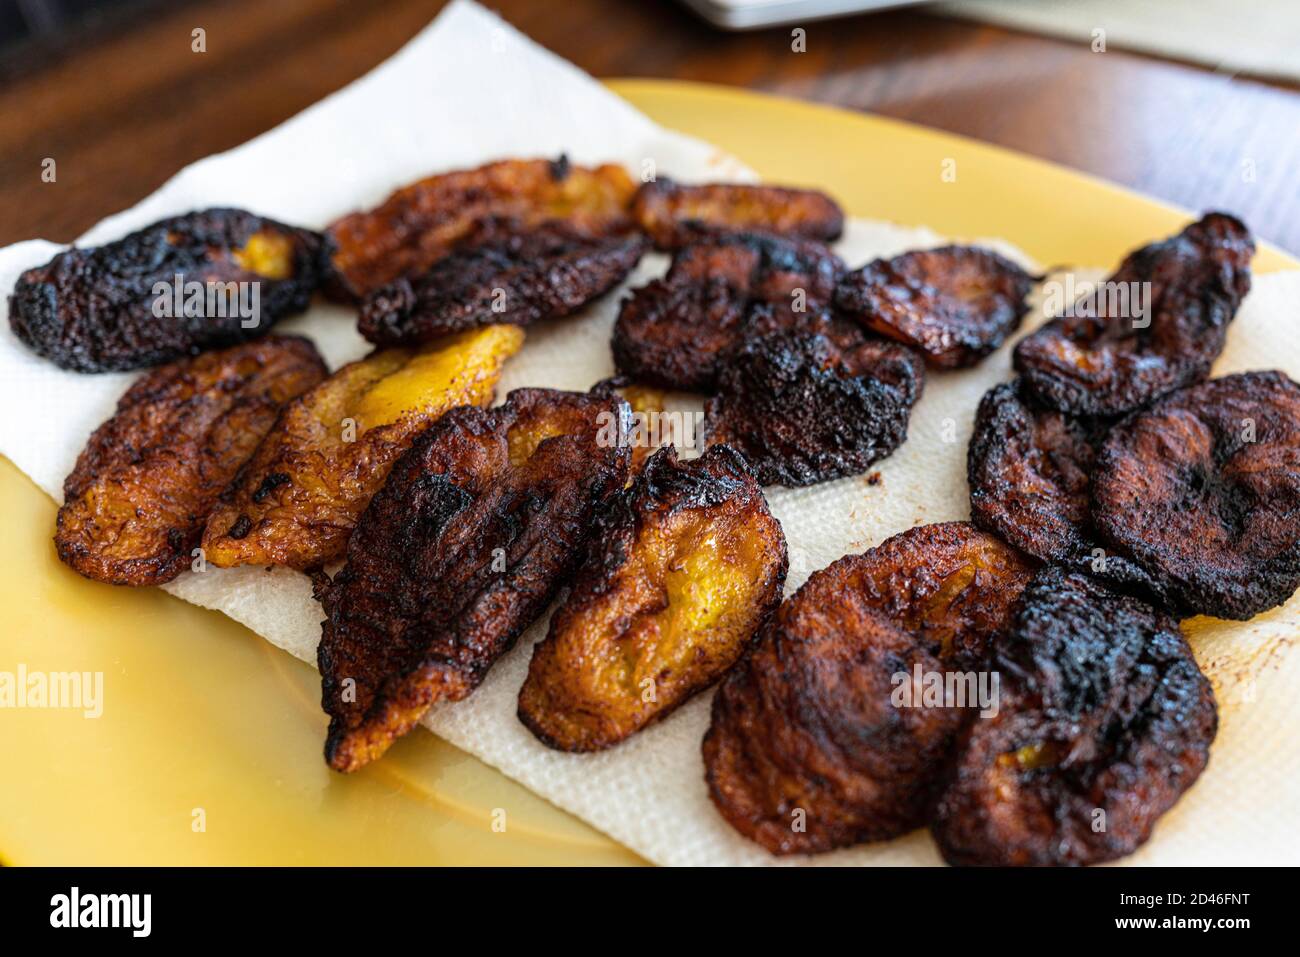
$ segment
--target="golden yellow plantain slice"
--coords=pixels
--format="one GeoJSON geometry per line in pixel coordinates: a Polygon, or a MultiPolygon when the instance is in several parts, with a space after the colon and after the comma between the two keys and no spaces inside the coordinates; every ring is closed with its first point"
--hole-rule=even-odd
{"type": "Polygon", "coordinates": [[[738,451],[717,445],[692,462],[678,462],[674,448],[660,449],[599,519],[585,563],[577,573],[570,596],[552,618],[548,637],[535,647],[528,677],[519,695],[519,719],[544,743],[559,750],[588,752],[607,749],[668,714],[692,696],[713,684],[737,661],[780,600],[787,567],[787,547],[780,524],[769,512],[761,489],[738,451]]]}
{"type": "Polygon", "coordinates": [[[348,365],[289,405],[211,514],[202,540],[207,561],[219,567],[254,564],[310,569],[341,558],[357,518],[384,481],[395,460],[410,447],[416,436],[445,412],[460,405],[490,405],[505,359],[519,350],[525,336],[518,327],[501,325],[480,328],[432,342],[418,349],[384,349],[348,365]]]}

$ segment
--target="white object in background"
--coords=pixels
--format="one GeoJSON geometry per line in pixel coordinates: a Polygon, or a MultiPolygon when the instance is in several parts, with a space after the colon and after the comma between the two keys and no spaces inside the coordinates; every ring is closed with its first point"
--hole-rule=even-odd
{"type": "Polygon", "coordinates": [[[1106,45],[1200,63],[1222,71],[1300,81],[1300,2],[1293,0],[1175,0],[963,0],[936,5],[936,12],[1092,43],[1098,30],[1102,30],[1106,45]]]}
{"type": "Polygon", "coordinates": [[[685,4],[714,25],[731,30],[745,30],[791,23],[799,23],[925,3],[932,0],[682,0],[685,4]]]}

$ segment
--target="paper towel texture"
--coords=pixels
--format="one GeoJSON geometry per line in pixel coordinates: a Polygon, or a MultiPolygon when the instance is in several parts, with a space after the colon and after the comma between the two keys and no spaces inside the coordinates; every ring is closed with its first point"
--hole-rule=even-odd
{"type": "MultiPolygon", "coordinates": [[[[349,209],[376,203],[395,187],[430,173],[504,157],[567,154],[577,163],[622,162],[636,174],[650,160],[658,172],[685,180],[750,178],[742,165],[704,144],[661,129],[577,70],[531,43],[473,3],[459,2],[378,70],[250,144],[188,167],[143,203],[96,226],[81,242],[105,242],[166,215],[226,203],[316,228],[349,209]]],[[[533,643],[545,634],[545,619],[535,625],[469,700],[433,709],[425,726],[659,864],[760,864],[776,860],[731,832],[707,800],[700,750],[711,695],[702,695],[659,724],[603,755],[566,755],[544,749],[515,719],[515,703],[533,643]]],[[[1294,862],[1300,835],[1300,700],[1290,691],[1300,680],[1300,598],[1247,624],[1193,621],[1188,634],[1220,697],[1222,726],[1207,772],[1130,863],[1179,864],[1294,862]]],[[[872,486],[861,476],[799,490],[770,489],[767,497],[790,542],[789,592],[840,555],[865,549],[913,525],[968,517],[965,454],[975,407],[987,388],[1010,377],[1009,345],[972,370],[930,374],[903,447],[879,466],[880,482],[872,486]]],[[[64,479],[90,432],[110,413],[133,374],[88,376],[61,371],[22,348],[3,321],[0,336],[0,402],[23,413],[0,416],[0,450],[58,501],[64,479]]],[[[166,590],[188,601],[224,612],[292,654],[314,664],[321,614],[304,576],[286,569],[211,569],[176,579],[166,590]]],[[[507,364],[498,395],[523,385],[584,389],[613,372],[608,342],[622,289],[573,319],[531,328],[522,352],[507,364]]],[[[1260,277],[1240,313],[1215,373],[1277,367],[1300,379],[1300,345],[1294,333],[1294,304],[1300,300],[1300,272],[1260,277]]],[[[367,352],[350,309],[320,304],[277,329],[309,335],[333,368],[367,352]]],[[[837,249],[851,265],[943,240],[929,232],[854,220],[837,249]]],[[[926,833],[812,859],[817,864],[932,864],[940,861],[926,833]]],[[[60,247],[36,240],[0,249],[0,290],[10,290],[20,271],[48,260],[60,247]]],[[[651,254],[628,281],[631,287],[663,272],[667,257],[651,254]]],[[[1032,267],[1021,252],[990,240],[1004,253],[1032,267]]],[[[1042,321],[1042,309],[1034,308],[1025,330],[1042,321]]]]}

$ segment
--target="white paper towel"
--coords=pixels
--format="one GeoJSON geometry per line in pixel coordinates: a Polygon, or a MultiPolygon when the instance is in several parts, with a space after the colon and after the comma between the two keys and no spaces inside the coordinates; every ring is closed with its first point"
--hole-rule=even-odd
{"type": "MultiPolygon", "coordinates": [[[[98,225],[81,242],[105,242],[166,215],[220,203],[240,206],[304,225],[321,226],[342,212],[375,203],[396,187],[426,174],[509,156],[570,155],[576,163],[618,161],[637,172],[648,159],[663,173],[687,180],[749,177],[744,167],[703,143],[660,129],[591,79],[533,44],[480,8],[460,0],[387,64],[249,145],[190,166],[143,203],[98,225]]],[[[533,643],[545,634],[545,619],[533,627],[469,700],[433,709],[427,727],[652,860],[669,864],[749,864],[774,860],[727,828],[706,797],[699,746],[708,718],[708,694],[696,699],[663,722],[603,755],[567,755],[546,750],[516,721],[515,702],[533,643]]],[[[1215,623],[1193,631],[1197,651],[1223,697],[1223,729],[1207,773],[1133,860],[1147,864],[1294,861],[1300,828],[1300,707],[1289,690],[1300,677],[1300,654],[1291,653],[1300,625],[1300,599],[1247,625],[1215,623]]],[[[769,500],[790,541],[789,590],[840,555],[864,549],[911,525],[968,517],[964,456],[974,409],[985,389],[1010,376],[1008,347],[974,369],[930,376],[903,448],[879,466],[879,485],[857,477],[800,490],[769,489],[769,500]]],[[[0,450],[55,498],[88,434],[108,415],[133,374],[89,376],[61,371],[22,348],[3,321],[0,336],[0,402],[32,414],[0,416],[0,450]]],[[[166,588],[186,600],[222,611],[303,660],[314,663],[320,613],[305,576],[283,569],[213,569],[184,575],[166,588]]],[[[530,384],[583,390],[613,371],[608,341],[620,291],[575,318],[529,330],[523,351],[508,363],[498,394],[530,384]]],[[[1233,328],[1228,351],[1215,371],[1279,367],[1300,378],[1300,353],[1289,316],[1300,295],[1300,272],[1260,278],[1233,328]]],[[[277,328],[311,336],[333,368],[366,352],[350,309],[321,305],[277,328]]],[[[941,241],[932,233],[854,220],[838,250],[851,264],[941,241]]],[[[825,855],[813,863],[936,863],[939,859],[923,831],[898,841],[825,855]]],[[[34,240],[0,250],[0,290],[9,290],[21,270],[45,261],[60,247],[34,240]]],[[[664,271],[665,257],[649,255],[628,282],[634,286],[664,271]]]]}

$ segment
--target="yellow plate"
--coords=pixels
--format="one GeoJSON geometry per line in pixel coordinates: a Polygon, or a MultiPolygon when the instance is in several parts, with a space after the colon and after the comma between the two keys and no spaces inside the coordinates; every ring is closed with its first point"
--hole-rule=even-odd
{"type": "MultiPolygon", "coordinates": [[[[199,609],[157,591],[120,589],[85,581],[56,562],[51,542],[55,505],[7,461],[0,460],[0,499],[7,526],[0,548],[0,672],[103,672],[103,716],[89,719],[76,710],[0,709],[0,861],[9,864],[368,864],[637,863],[637,857],[468,756],[424,733],[409,735],[382,761],[349,778],[327,772],[320,755],[325,725],[315,672],[220,614],[199,609]],[[492,829],[497,808],[506,809],[506,831],[492,829]]],[[[1070,171],[989,146],[892,121],[722,88],[651,81],[616,81],[609,85],[659,123],[708,140],[748,162],[768,180],[825,187],[855,215],[926,225],[955,237],[1006,237],[1043,263],[1111,264],[1135,246],[1177,230],[1188,214],[1070,171]],[[947,162],[956,172],[955,183],[940,176],[947,162]]],[[[1266,245],[1254,261],[1260,272],[1300,265],[1266,245]]]]}

